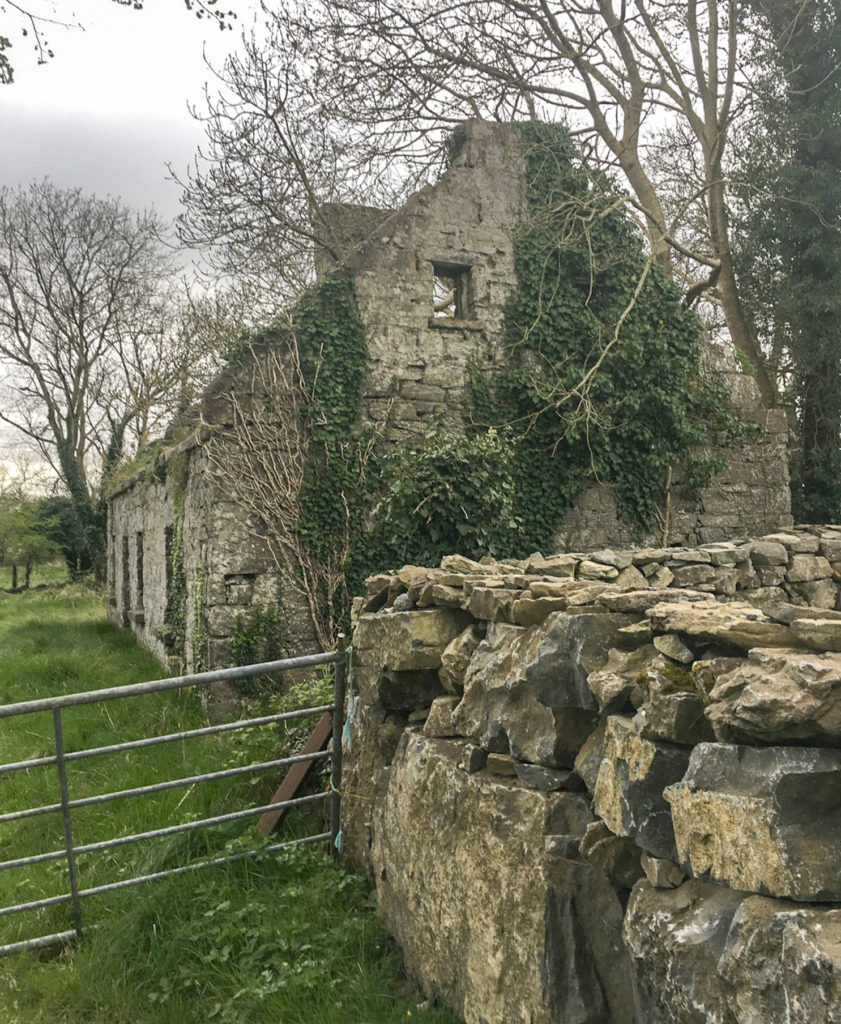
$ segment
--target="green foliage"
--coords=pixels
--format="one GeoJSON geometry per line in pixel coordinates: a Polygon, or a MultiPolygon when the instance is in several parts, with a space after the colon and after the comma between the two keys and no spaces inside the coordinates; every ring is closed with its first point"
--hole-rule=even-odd
{"type": "MultiPolygon", "coordinates": [[[[321,716],[321,712],[315,714],[268,724],[235,733],[232,738],[225,767],[236,767],[264,760],[293,756],[300,753],[321,716]]],[[[333,671],[324,665],[302,680],[295,681],[282,693],[276,688],[259,690],[248,703],[248,718],[290,712],[328,705],[334,700],[333,671]]],[[[271,779],[251,776],[246,783],[253,795],[253,803],[258,806],[269,802],[275,787],[271,779]]],[[[326,761],[311,769],[310,778],[318,788],[323,781],[329,768],[326,761]]],[[[315,813],[323,814],[323,805],[316,805],[315,813]]]]}
{"type": "Polygon", "coordinates": [[[29,586],[31,571],[34,565],[54,560],[60,551],[58,543],[50,535],[56,528],[56,519],[45,517],[42,502],[11,494],[2,494],[0,498],[0,565],[11,567],[13,580],[17,574],[16,569],[23,568],[25,576],[25,585],[29,586]]]}
{"type": "Polygon", "coordinates": [[[460,553],[476,559],[484,555],[505,556],[519,528],[519,521],[514,511],[515,494],[513,460],[514,450],[509,440],[494,429],[468,436],[456,434],[440,422],[427,429],[424,438],[398,446],[386,459],[383,468],[382,497],[376,511],[377,526],[372,547],[377,551],[383,565],[397,565],[405,563],[435,564],[447,553],[460,553]]]}
{"type": "Polygon", "coordinates": [[[167,555],[169,561],[168,570],[165,615],[165,625],[161,633],[167,651],[170,655],[184,659],[186,637],[188,588],[184,560],[184,491],[178,490],[173,501],[173,518],[167,555]]]}
{"type": "Polygon", "coordinates": [[[208,668],[207,659],[207,586],[208,572],[206,568],[202,567],[196,571],[196,576],[191,585],[192,623],[191,645],[192,651],[192,672],[204,672],[208,668]]]}
{"type": "Polygon", "coordinates": [[[302,492],[303,518],[298,528],[317,561],[330,559],[335,547],[344,543],[347,531],[357,532],[362,521],[364,501],[357,501],[364,441],[353,433],[360,411],[367,360],[366,330],[357,310],[354,282],[348,276],[338,275],[324,278],[299,301],[295,321],[302,371],[307,390],[307,406],[305,412],[311,432],[311,440],[302,492]]]}
{"type": "Polygon", "coordinates": [[[235,617],[231,647],[231,654],[233,665],[240,666],[276,660],[285,656],[288,637],[287,624],[281,608],[275,603],[265,605],[256,601],[247,610],[240,613],[235,617]]]}
{"type": "Polygon", "coordinates": [[[680,291],[649,259],[639,232],[623,211],[624,201],[606,179],[589,174],[564,127],[527,122],[521,127],[527,174],[527,217],[514,241],[518,288],[506,307],[505,364],[488,376],[474,375],[473,392],[476,424],[509,426],[516,434],[514,459],[515,516],[523,522],[516,541],[519,554],[547,546],[565,511],[589,478],[614,484],[620,511],[641,528],[651,527],[668,469],[709,438],[711,418],[725,417],[724,392],[704,379],[699,367],[699,328],[695,317],[682,309],[680,291]]]}
{"type": "Polygon", "coordinates": [[[829,0],[753,0],[746,6],[752,13],[753,62],[759,69],[752,94],[755,118],[740,146],[734,188],[739,200],[734,232],[740,289],[785,401],[795,411],[797,439],[791,464],[792,509],[799,522],[836,522],[841,516],[841,343],[838,326],[841,309],[841,248],[838,244],[838,225],[841,220],[841,95],[841,9],[829,0]]]}
{"type": "MultiPolygon", "coordinates": [[[[67,584],[69,577],[66,563],[62,560],[52,561],[33,566],[30,582],[31,588],[60,587],[67,584]]],[[[12,588],[12,574],[9,567],[0,568],[0,590],[12,588]]]]}
{"type": "Polygon", "coordinates": [[[314,441],[322,443],[328,448],[346,441],[358,417],[366,369],[367,349],[365,329],[357,310],[354,281],[348,276],[340,274],[326,277],[299,300],[294,320],[303,376],[309,392],[307,414],[314,441]]]}
{"type": "Polygon", "coordinates": [[[105,516],[104,506],[79,497],[59,495],[41,500],[42,515],[51,522],[49,533],[52,540],[59,546],[72,578],[79,579],[101,568],[104,556],[105,516]]]}

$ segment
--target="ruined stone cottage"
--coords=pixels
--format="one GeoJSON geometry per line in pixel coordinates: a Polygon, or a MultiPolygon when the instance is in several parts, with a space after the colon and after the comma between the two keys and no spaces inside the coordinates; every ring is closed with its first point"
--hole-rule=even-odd
{"type": "MultiPolygon", "coordinates": [[[[464,125],[462,145],[438,181],[418,191],[396,212],[360,211],[348,221],[365,227],[364,239],[356,239],[346,262],[355,282],[359,313],[367,331],[368,359],[360,419],[381,425],[386,441],[421,435],[431,419],[437,415],[459,427],[468,363],[491,365],[501,342],[505,301],[516,286],[513,238],[523,200],[523,161],[510,127],[472,120],[464,125]]],[[[277,566],[259,529],[212,468],[205,442],[225,415],[225,392],[242,385],[242,377],[224,373],[205,397],[202,416],[189,436],[163,449],[147,467],[115,485],[109,501],[108,548],[109,612],[113,621],[134,630],[143,644],[174,668],[198,669],[229,663],[237,618],[257,601],[266,607],[277,602],[277,566]]],[[[745,534],[756,535],[789,523],[785,414],[762,407],[754,380],[738,372],[735,363],[724,351],[709,355],[727,375],[739,413],[761,424],[759,440],[725,452],[728,465],[699,495],[671,509],[668,541],[673,544],[706,542],[745,534]]],[[[610,488],[593,480],[557,527],[556,550],[571,550],[628,542],[630,528],[620,520],[610,488]]],[[[293,595],[283,594],[288,652],[301,653],[316,643],[310,622],[293,595]]]]}

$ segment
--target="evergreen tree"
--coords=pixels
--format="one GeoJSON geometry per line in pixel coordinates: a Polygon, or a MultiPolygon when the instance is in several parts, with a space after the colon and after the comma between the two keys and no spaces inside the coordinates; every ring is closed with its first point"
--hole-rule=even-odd
{"type": "Polygon", "coordinates": [[[814,522],[838,521],[841,516],[841,242],[841,12],[835,0],[753,0],[757,31],[756,64],[765,70],[757,79],[756,102],[757,119],[743,152],[739,193],[744,210],[739,237],[741,280],[754,315],[755,328],[777,371],[781,388],[795,412],[797,441],[791,464],[793,512],[798,520],[814,522]]]}

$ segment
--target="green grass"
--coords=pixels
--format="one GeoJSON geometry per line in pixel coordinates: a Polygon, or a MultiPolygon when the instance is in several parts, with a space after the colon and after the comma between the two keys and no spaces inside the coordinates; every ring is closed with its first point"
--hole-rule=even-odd
{"type": "MultiPolygon", "coordinates": [[[[30,583],[30,587],[62,585],[66,583],[68,579],[67,567],[65,561],[59,561],[33,566],[30,583]]],[[[2,566],[0,570],[0,590],[10,589],[12,585],[12,574],[10,566],[2,566]]],[[[18,585],[22,586],[25,579],[25,569],[19,566],[18,575],[18,585]]]]}
{"type": "MultiPolygon", "coordinates": [[[[0,958],[0,1019],[7,1024],[250,1024],[374,1024],[413,1018],[428,1024],[455,1024],[449,1012],[425,1005],[402,977],[400,957],[384,936],[364,880],[331,859],[321,847],[299,847],[83,901],[86,935],[76,948],[0,958]]],[[[107,624],[98,595],[79,587],[0,596],[0,703],[158,678],[162,673],[158,662],[136,646],[131,635],[107,624]]],[[[279,755],[279,746],[299,743],[301,726],[292,738],[273,726],[253,736],[204,738],[75,762],[68,767],[71,797],[111,791],[279,755]]],[[[221,813],[263,801],[277,781],[265,779],[253,785],[228,779],[73,812],[74,839],[77,844],[221,813]]],[[[63,714],[67,750],[190,728],[206,722],[197,693],[179,692],[70,709],[63,714]]],[[[253,822],[124,847],[78,858],[80,885],[85,887],[159,869],[210,853],[256,845],[253,822]]],[[[0,906],[66,891],[66,865],[58,861],[0,872],[0,906]]],[[[0,825],[2,860],[62,848],[61,822],[52,814],[0,825]]],[[[0,720],[0,763],[51,753],[52,719],[50,714],[0,720]]],[[[56,801],[54,767],[0,776],[3,811],[56,801]]],[[[0,919],[0,944],[73,927],[69,907],[61,906],[0,919]]],[[[289,819],[291,835],[324,828],[318,812],[315,820],[289,819]]]]}

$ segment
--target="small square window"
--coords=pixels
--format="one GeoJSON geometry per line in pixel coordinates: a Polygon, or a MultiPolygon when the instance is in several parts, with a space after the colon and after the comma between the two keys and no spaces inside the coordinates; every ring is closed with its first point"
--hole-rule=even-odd
{"type": "Polygon", "coordinates": [[[470,290],[470,271],[469,267],[437,264],[433,264],[433,289],[432,302],[434,319],[450,319],[463,320],[472,318],[472,308],[470,290]]]}

